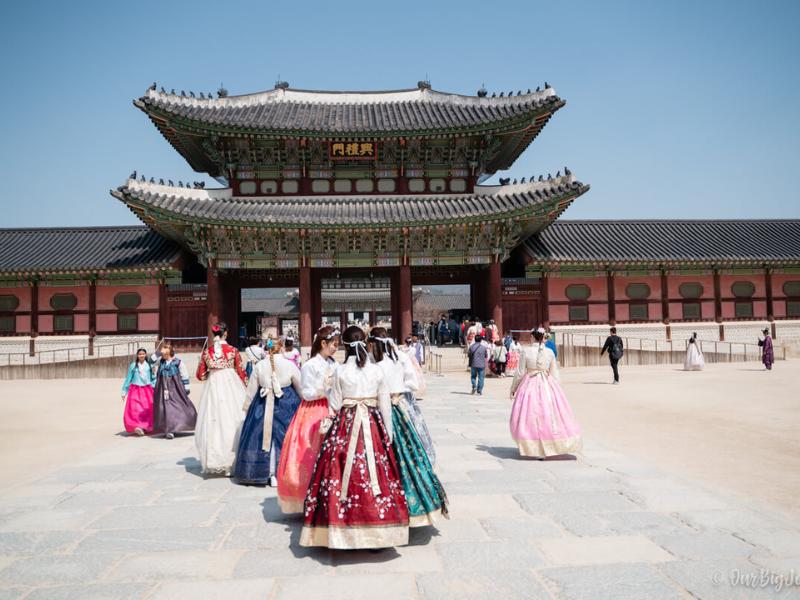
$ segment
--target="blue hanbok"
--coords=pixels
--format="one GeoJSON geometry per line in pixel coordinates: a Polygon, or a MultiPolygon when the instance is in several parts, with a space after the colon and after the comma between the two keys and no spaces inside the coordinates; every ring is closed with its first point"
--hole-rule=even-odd
{"type": "Polygon", "coordinates": [[[287,429],[302,400],[298,391],[300,387],[300,372],[293,363],[279,355],[272,354],[269,360],[262,360],[255,365],[248,387],[249,407],[240,433],[233,476],[237,483],[252,485],[267,485],[276,474],[282,448],[287,429]]]}

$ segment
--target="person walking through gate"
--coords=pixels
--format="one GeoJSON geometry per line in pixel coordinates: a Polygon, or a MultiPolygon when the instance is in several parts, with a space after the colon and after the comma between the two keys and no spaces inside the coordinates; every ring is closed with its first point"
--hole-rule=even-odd
{"type": "Polygon", "coordinates": [[[616,335],[616,327],[611,327],[610,333],[605,342],[600,354],[602,356],[607,350],[614,378],[613,384],[619,384],[619,377],[618,366],[619,360],[624,356],[624,351],[622,339],[616,335]]]}
{"type": "Polygon", "coordinates": [[[476,335],[473,342],[470,346],[468,352],[468,360],[471,374],[472,394],[482,395],[482,391],[484,386],[485,371],[489,358],[489,347],[483,343],[483,336],[476,335]]]}

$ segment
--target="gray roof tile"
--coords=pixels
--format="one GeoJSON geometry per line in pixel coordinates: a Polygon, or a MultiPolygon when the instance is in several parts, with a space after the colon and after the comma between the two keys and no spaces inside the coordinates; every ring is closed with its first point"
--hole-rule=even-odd
{"type": "Polygon", "coordinates": [[[114,269],[165,268],[173,265],[178,260],[181,251],[177,245],[144,226],[123,226],[117,227],[46,228],[0,229],[0,272],[8,273],[38,271],[42,272],[110,270],[114,269]]]}
{"type": "Polygon", "coordinates": [[[654,263],[691,262],[712,263],[768,261],[800,262],[800,220],[683,220],[573,221],[564,220],[553,223],[524,242],[525,250],[533,262],[554,263],[629,262],[654,263]]]}
{"type": "Polygon", "coordinates": [[[202,221],[281,225],[293,227],[312,227],[317,224],[336,226],[356,226],[374,223],[393,227],[418,224],[449,223],[472,217],[501,218],[508,216],[520,216],[521,211],[531,211],[557,198],[570,201],[588,190],[588,186],[575,180],[570,175],[548,181],[502,186],[478,186],[473,194],[431,194],[401,195],[290,196],[234,197],[229,188],[214,190],[179,188],[129,180],[127,184],[110,193],[136,210],[151,210],[178,215],[202,221]]]}
{"type": "Polygon", "coordinates": [[[205,124],[260,130],[350,133],[386,133],[417,130],[440,130],[472,127],[500,122],[534,112],[555,111],[564,104],[552,88],[518,96],[484,98],[439,92],[429,89],[413,89],[388,92],[320,92],[282,88],[259,93],[219,98],[194,98],[165,93],[151,89],[135,103],[145,112],[160,111],[205,124]]]}

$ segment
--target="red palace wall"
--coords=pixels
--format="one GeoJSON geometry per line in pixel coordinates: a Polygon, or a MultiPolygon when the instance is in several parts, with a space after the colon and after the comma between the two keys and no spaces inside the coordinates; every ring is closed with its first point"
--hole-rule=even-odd
{"type": "MultiPolygon", "coordinates": [[[[569,305],[588,305],[588,321],[575,321],[571,323],[608,323],[609,313],[607,288],[608,280],[606,276],[583,277],[564,277],[552,276],[546,279],[549,321],[554,324],[569,324],[569,305]],[[570,301],[566,294],[567,286],[575,284],[587,285],[590,289],[590,297],[585,301],[570,301]]],[[[766,278],[763,273],[749,274],[723,274],[719,275],[720,289],[720,307],[723,320],[766,320],[768,316],[766,278]],[[751,298],[736,298],[731,287],[738,282],[751,282],[755,290],[751,298]],[[736,316],[736,301],[745,303],[752,302],[752,317],[736,316]]],[[[697,321],[696,317],[684,319],[684,303],[700,303],[700,321],[715,321],[716,312],[715,283],[713,274],[710,270],[700,275],[668,275],[666,284],[668,316],[670,321],[697,321]],[[703,287],[701,296],[695,299],[683,298],[679,292],[682,283],[698,283],[703,287]]],[[[630,318],[630,304],[648,303],[648,322],[663,322],[661,276],[652,274],[645,276],[614,275],[613,282],[615,322],[641,322],[630,318]],[[642,283],[650,286],[650,296],[645,299],[629,299],[626,290],[630,283],[642,283]]],[[[787,282],[800,281],[800,275],[777,274],[772,276],[773,313],[775,318],[798,318],[800,315],[790,315],[787,310],[787,298],[782,287],[787,282]]],[[[791,297],[791,301],[800,301],[800,297],[791,297]]]]}
{"type": "MultiPolygon", "coordinates": [[[[153,284],[137,286],[96,286],[95,327],[97,333],[112,334],[118,332],[117,314],[122,313],[138,313],[138,327],[136,331],[143,332],[155,332],[159,330],[159,285],[153,284]],[[115,296],[122,292],[137,292],[142,300],[136,309],[120,310],[114,303],[115,296]]],[[[88,333],[90,328],[90,289],[88,285],[50,287],[42,284],[38,289],[38,333],[44,335],[56,333],[88,333]],[[70,310],[54,310],[49,303],[55,294],[73,294],[77,300],[76,306],[70,310]],[[54,314],[70,314],[74,317],[72,331],[54,332],[54,314]]],[[[13,312],[2,312],[1,316],[15,316],[15,332],[3,332],[3,335],[29,335],[32,330],[32,287],[16,287],[14,288],[0,288],[0,295],[15,295],[20,303],[13,312]]]]}

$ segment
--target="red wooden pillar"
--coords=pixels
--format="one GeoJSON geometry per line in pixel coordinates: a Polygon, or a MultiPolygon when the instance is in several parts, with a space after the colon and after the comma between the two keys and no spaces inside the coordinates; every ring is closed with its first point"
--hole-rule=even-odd
{"type": "Polygon", "coordinates": [[[373,306],[370,311],[370,326],[374,328],[377,324],[377,311],[374,305],[373,306]]]}
{"type": "Polygon", "coordinates": [[[159,338],[164,339],[168,334],[169,323],[168,320],[167,293],[167,286],[164,280],[162,278],[159,282],[159,338]]]}
{"type": "Polygon", "coordinates": [[[766,295],[767,317],[770,322],[771,334],[774,340],[777,336],[776,325],[774,319],[774,302],[773,291],[772,268],[768,267],[765,267],[765,285],[766,295]]]}
{"type": "Polygon", "coordinates": [[[540,296],[541,300],[540,305],[540,319],[542,326],[546,328],[550,326],[549,319],[549,275],[547,271],[543,271],[540,280],[540,296]]]}
{"type": "Polygon", "coordinates": [[[220,312],[222,319],[228,326],[228,339],[229,343],[235,346],[240,342],[239,337],[239,318],[241,290],[240,278],[238,274],[229,272],[220,277],[222,300],[222,308],[220,312]]]}
{"type": "Polygon", "coordinates": [[[311,300],[312,328],[312,332],[314,332],[322,325],[322,296],[321,291],[322,285],[321,280],[322,278],[320,272],[313,272],[311,279],[311,300]]]}
{"type": "Polygon", "coordinates": [[[609,321],[612,325],[616,324],[615,294],[615,278],[613,270],[607,270],[607,290],[608,312],[609,321]]]}
{"type": "Polygon", "coordinates": [[[39,284],[38,279],[34,279],[31,285],[31,314],[30,337],[29,352],[30,356],[35,356],[36,349],[35,346],[35,339],[38,335],[38,323],[39,311],[38,307],[39,303],[39,284]]]}
{"type": "Polygon", "coordinates": [[[668,279],[668,275],[666,269],[662,269],[661,272],[660,284],[661,290],[661,300],[662,322],[667,323],[669,322],[669,302],[668,279]]]}
{"type": "Polygon", "coordinates": [[[209,347],[213,342],[213,336],[211,332],[211,327],[219,321],[222,308],[222,299],[220,285],[219,274],[215,266],[210,263],[207,269],[207,299],[208,327],[209,347]]]}
{"type": "Polygon", "coordinates": [[[303,265],[299,270],[299,317],[300,343],[302,347],[310,347],[313,341],[312,308],[311,272],[309,267],[303,265]]]}
{"type": "Polygon", "coordinates": [[[398,308],[399,318],[398,339],[402,340],[411,333],[413,316],[412,313],[412,295],[410,265],[402,265],[399,267],[398,280],[398,308]]]}
{"type": "Polygon", "coordinates": [[[96,318],[97,314],[96,301],[96,280],[93,276],[89,281],[89,330],[88,353],[90,356],[94,354],[94,338],[96,334],[96,318]]]}
{"type": "Polygon", "coordinates": [[[502,287],[501,266],[499,260],[495,260],[489,266],[488,273],[487,308],[488,317],[494,321],[497,328],[501,336],[503,331],[502,287]]]}
{"type": "Polygon", "coordinates": [[[774,318],[773,285],[772,276],[772,269],[766,266],[764,275],[765,279],[766,302],[767,316],[768,320],[772,321],[774,318]]]}
{"type": "Polygon", "coordinates": [[[715,319],[719,326],[719,335],[720,341],[724,341],[724,327],[722,322],[723,318],[722,313],[721,280],[719,269],[714,268],[713,271],[714,299],[715,307],[715,319]]]}

